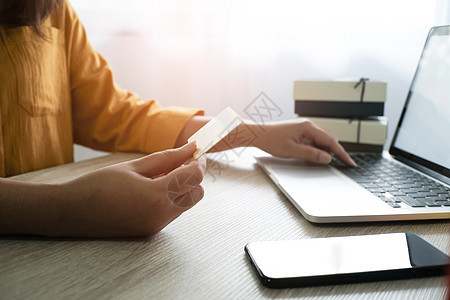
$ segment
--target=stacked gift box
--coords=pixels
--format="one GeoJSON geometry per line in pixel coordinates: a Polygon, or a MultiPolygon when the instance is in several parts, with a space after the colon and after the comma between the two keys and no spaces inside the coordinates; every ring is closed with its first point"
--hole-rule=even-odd
{"type": "Polygon", "coordinates": [[[358,152],[382,152],[385,143],[387,134],[387,118],[383,117],[384,113],[384,106],[386,99],[386,82],[374,81],[363,78],[359,80],[323,81],[294,81],[294,88],[295,112],[298,116],[308,118],[320,127],[334,134],[347,151],[358,152]]]}

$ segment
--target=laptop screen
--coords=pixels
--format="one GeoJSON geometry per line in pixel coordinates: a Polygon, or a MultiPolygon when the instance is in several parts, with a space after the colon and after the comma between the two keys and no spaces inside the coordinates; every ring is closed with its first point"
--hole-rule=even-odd
{"type": "Polygon", "coordinates": [[[393,155],[403,157],[448,177],[450,166],[450,26],[433,27],[429,34],[404,107],[390,151],[393,155]]]}

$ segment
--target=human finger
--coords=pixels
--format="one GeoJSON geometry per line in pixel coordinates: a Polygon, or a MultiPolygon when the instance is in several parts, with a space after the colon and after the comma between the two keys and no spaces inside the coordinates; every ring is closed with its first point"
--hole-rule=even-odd
{"type": "Polygon", "coordinates": [[[184,203],[186,198],[192,199],[192,201],[196,200],[196,202],[191,202],[194,204],[200,200],[202,195],[199,191],[200,184],[202,182],[204,174],[204,170],[200,163],[195,160],[188,165],[183,166],[176,169],[160,179],[166,182],[167,190],[167,194],[170,201],[179,206],[180,201],[184,203]]]}
{"type": "MultiPolygon", "coordinates": [[[[336,137],[331,134],[312,124],[308,132],[307,137],[313,141],[315,145],[322,148],[326,148],[328,150],[340,159],[345,163],[350,166],[356,166],[356,164],[350,156],[345,150],[339,143],[336,137]]],[[[317,153],[315,154],[324,155],[323,153],[317,153]]],[[[329,155],[330,159],[328,162],[332,161],[331,160],[331,155],[329,155]]],[[[322,159],[325,160],[325,156],[323,156],[322,159]]]]}
{"type": "Polygon", "coordinates": [[[305,160],[315,163],[320,164],[327,164],[331,162],[332,158],[330,154],[326,151],[322,149],[317,148],[312,145],[306,144],[300,144],[296,143],[292,146],[294,151],[292,151],[294,159],[295,158],[305,160]]]}
{"type": "Polygon", "coordinates": [[[180,166],[189,159],[191,158],[196,149],[195,141],[185,145],[179,148],[166,150],[148,155],[142,158],[137,160],[133,163],[135,167],[136,172],[146,176],[151,177],[163,174],[168,173],[180,166]]]}
{"type": "Polygon", "coordinates": [[[172,201],[175,205],[181,208],[186,209],[190,208],[200,201],[203,197],[204,195],[204,191],[202,187],[203,186],[197,186],[191,190],[190,191],[175,198],[172,201]]]}

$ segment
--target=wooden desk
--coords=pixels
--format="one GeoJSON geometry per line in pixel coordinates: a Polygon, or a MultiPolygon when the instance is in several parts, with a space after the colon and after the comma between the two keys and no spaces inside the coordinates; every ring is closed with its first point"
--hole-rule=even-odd
{"type": "MultiPolygon", "coordinates": [[[[400,299],[442,299],[446,291],[442,277],[332,286],[278,290],[270,290],[261,285],[243,250],[245,243],[256,240],[294,239],[397,232],[414,232],[448,254],[450,221],[382,223],[336,225],[315,225],[305,220],[300,214],[255,164],[247,149],[239,158],[230,152],[224,156],[209,161],[209,170],[204,182],[205,198],[192,209],[182,215],[157,235],[141,239],[55,239],[35,237],[0,237],[0,299],[219,299],[284,298],[357,299],[365,298],[400,299]]],[[[17,179],[39,182],[57,182],[67,180],[106,165],[135,158],[141,155],[122,153],[21,175],[17,179]]],[[[388,255],[390,249],[379,249],[388,255]]]]}

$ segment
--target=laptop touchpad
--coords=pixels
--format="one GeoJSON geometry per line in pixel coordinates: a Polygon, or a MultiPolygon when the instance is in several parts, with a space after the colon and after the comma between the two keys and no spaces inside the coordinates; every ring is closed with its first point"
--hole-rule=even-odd
{"type": "Polygon", "coordinates": [[[300,206],[302,210],[309,214],[316,215],[353,215],[366,214],[369,208],[373,213],[373,209],[386,209],[386,204],[381,201],[355,182],[350,179],[329,166],[322,166],[310,164],[295,160],[260,160],[260,162],[278,186],[293,203],[300,206]]]}

